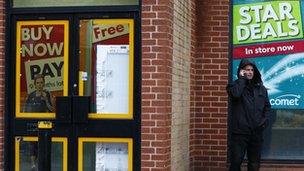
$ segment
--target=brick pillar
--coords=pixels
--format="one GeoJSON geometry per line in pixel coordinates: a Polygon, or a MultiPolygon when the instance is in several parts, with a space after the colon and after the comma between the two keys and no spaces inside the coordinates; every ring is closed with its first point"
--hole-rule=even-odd
{"type": "Polygon", "coordinates": [[[170,163],[171,129],[172,99],[172,51],[172,31],[173,5],[172,0],[143,0],[142,3],[142,131],[142,153],[141,158],[143,171],[148,170],[159,170],[166,171],[171,169],[170,163]]]}
{"type": "Polygon", "coordinates": [[[225,170],[227,158],[227,95],[225,89],[228,79],[228,36],[229,0],[222,0],[206,1],[196,0],[196,20],[196,52],[194,56],[192,65],[193,67],[191,78],[192,85],[191,90],[191,111],[190,154],[191,170],[199,171],[210,170],[225,170]]]}
{"type": "Polygon", "coordinates": [[[185,171],[189,170],[189,140],[190,118],[190,74],[191,52],[192,31],[193,15],[194,11],[193,6],[194,0],[174,0],[174,8],[173,15],[174,13],[173,24],[173,55],[172,78],[172,111],[171,134],[171,170],[178,171],[185,171]]]}

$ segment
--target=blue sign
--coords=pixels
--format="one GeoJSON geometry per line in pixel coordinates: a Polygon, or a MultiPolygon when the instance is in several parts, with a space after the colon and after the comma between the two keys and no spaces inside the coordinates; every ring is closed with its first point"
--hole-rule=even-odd
{"type": "MultiPolygon", "coordinates": [[[[277,109],[304,109],[304,87],[303,89],[304,81],[304,53],[295,53],[297,54],[282,55],[254,58],[248,59],[255,63],[260,72],[262,76],[263,84],[268,90],[269,97],[272,108],[277,109]]],[[[233,60],[233,80],[237,79],[237,71],[240,60],[233,60]]]]}

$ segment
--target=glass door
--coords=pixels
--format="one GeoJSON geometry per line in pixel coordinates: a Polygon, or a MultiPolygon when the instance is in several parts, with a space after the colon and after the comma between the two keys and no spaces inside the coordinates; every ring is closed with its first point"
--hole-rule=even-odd
{"type": "Polygon", "coordinates": [[[110,118],[133,119],[133,87],[134,39],[134,24],[132,19],[85,19],[80,21],[80,28],[79,33],[80,43],[80,47],[79,61],[80,65],[79,70],[80,74],[79,87],[79,95],[91,96],[91,108],[89,118],[94,119],[110,118]]]}
{"type": "MultiPolygon", "coordinates": [[[[62,18],[52,17],[48,19],[42,20],[37,17],[27,18],[20,18],[16,16],[13,23],[15,30],[12,40],[12,46],[15,52],[10,55],[15,57],[13,61],[16,63],[12,66],[11,80],[15,82],[11,87],[12,96],[10,98],[15,102],[8,116],[10,120],[10,131],[11,149],[14,155],[10,156],[15,166],[11,165],[9,170],[13,170],[17,171],[28,170],[34,171],[38,170],[38,131],[37,124],[40,120],[55,122],[56,118],[56,97],[68,95],[69,68],[70,34],[71,17],[62,18]]],[[[62,130],[59,130],[63,128],[54,129],[52,139],[51,170],[68,171],[68,144],[70,137],[69,133],[72,129],[67,127],[62,130]]]]}
{"type": "MultiPolygon", "coordinates": [[[[79,56],[79,96],[90,96],[90,110],[88,114],[88,119],[97,121],[110,120],[114,124],[116,124],[118,129],[110,136],[96,136],[88,137],[78,136],[78,145],[78,171],[105,170],[110,170],[131,171],[133,166],[133,140],[131,132],[124,134],[119,133],[125,128],[118,126],[118,124],[124,124],[127,126],[134,121],[133,103],[134,65],[134,19],[102,19],[95,18],[91,19],[79,19],[79,47],[80,51],[79,56]]],[[[113,127],[114,125],[108,126],[113,127]]]]}
{"type": "Polygon", "coordinates": [[[7,150],[12,153],[5,155],[13,161],[9,166],[9,170],[22,171],[34,171],[38,169],[38,133],[37,122],[42,121],[48,121],[53,123],[51,144],[51,171],[85,171],[114,170],[125,171],[140,170],[140,55],[135,53],[136,49],[140,49],[140,43],[135,43],[135,39],[139,41],[138,20],[135,14],[114,13],[110,14],[96,14],[92,15],[84,14],[41,15],[28,17],[18,16],[13,17],[14,34],[12,34],[12,55],[16,57],[11,64],[12,77],[7,81],[11,82],[11,95],[10,99],[14,101],[10,108],[8,141],[13,145],[7,150]]]}

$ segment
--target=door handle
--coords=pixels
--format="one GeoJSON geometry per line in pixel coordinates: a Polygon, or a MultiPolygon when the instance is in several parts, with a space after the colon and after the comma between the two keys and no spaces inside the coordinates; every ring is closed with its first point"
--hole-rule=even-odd
{"type": "Polygon", "coordinates": [[[56,99],[56,121],[60,123],[71,123],[72,121],[72,97],[70,96],[57,96],[56,99]]]}
{"type": "Polygon", "coordinates": [[[90,96],[73,96],[72,101],[73,102],[72,107],[73,122],[76,123],[87,123],[88,121],[88,114],[90,110],[90,96]]]}
{"type": "Polygon", "coordinates": [[[57,96],[56,99],[56,121],[59,123],[87,123],[88,121],[88,115],[90,108],[90,96],[57,96]]]}

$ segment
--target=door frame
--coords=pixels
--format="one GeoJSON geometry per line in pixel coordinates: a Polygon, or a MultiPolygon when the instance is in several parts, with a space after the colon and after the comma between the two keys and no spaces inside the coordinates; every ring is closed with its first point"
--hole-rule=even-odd
{"type": "MultiPolygon", "coordinates": [[[[75,156],[75,149],[77,149],[75,135],[86,137],[93,137],[102,134],[102,137],[113,138],[133,138],[133,144],[132,150],[133,154],[133,170],[140,170],[141,142],[140,144],[141,136],[140,132],[141,126],[141,31],[140,6],[108,7],[100,7],[50,8],[18,9],[10,8],[10,2],[7,0],[6,31],[6,44],[5,83],[5,96],[7,97],[5,100],[5,128],[4,132],[5,136],[4,149],[4,169],[9,170],[15,167],[15,153],[15,146],[13,145],[15,141],[15,135],[18,131],[25,136],[34,136],[35,128],[35,124],[41,119],[16,119],[11,116],[15,116],[15,60],[16,28],[15,21],[20,19],[25,20],[39,19],[42,20],[63,18],[70,20],[69,29],[69,66],[73,66],[76,70],[69,67],[68,75],[69,83],[68,94],[71,96],[78,95],[78,87],[71,86],[78,83],[78,47],[79,43],[78,30],[78,21],[82,18],[112,18],[130,18],[134,19],[134,55],[133,106],[133,114],[134,116],[132,120],[126,119],[109,119],[93,120],[89,123],[93,125],[90,133],[83,130],[78,126],[73,126],[64,132],[55,129],[54,133],[59,136],[64,135],[68,138],[68,156],[75,156]],[[106,128],[114,125],[118,126],[116,130],[94,130],[94,126],[101,125],[106,128]],[[33,133],[25,133],[24,129],[33,129],[33,133]],[[70,60],[72,56],[76,57],[76,60],[70,60]],[[70,133],[71,129],[78,133],[70,133]],[[11,56],[14,56],[13,61],[11,56]]],[[[69,166],[69,170],[77,171],[77,166],[69,166]]],[[[68,158],[68,163],[75,161],[70,158],[68,158]]]]}

